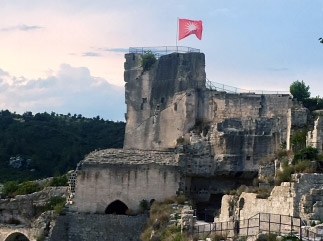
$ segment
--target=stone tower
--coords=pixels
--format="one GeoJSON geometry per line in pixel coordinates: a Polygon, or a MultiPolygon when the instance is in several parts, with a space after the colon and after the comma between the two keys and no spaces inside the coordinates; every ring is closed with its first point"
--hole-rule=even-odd
{"type": "Polygon", "coordinates": [[[124,149],[157,150],[165,150],[175,147],[178,139],[181,138],[193,128],[198,117],[198,101],[199,95],[205,88],[205,57],[203,53],[191,52],[189,53],[174,53],[167,55],[161,56],[149,71],[143,71],[141,64],[142,55],[133,53],[126,54],[124,78],[126,83],[125,88],[125,96],[127,107],[126,119],[127,123],[125,136],[124,149]]]}

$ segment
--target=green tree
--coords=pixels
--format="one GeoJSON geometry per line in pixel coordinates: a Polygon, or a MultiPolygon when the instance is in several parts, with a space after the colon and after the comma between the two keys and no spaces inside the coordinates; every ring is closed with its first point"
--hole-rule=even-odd
{"type": "Polygon", "coordinates": [[[155,54],[150,50],[147,51],[146,50],[142,56],[142,63],[143,71],[146,71],[150,69],[153,64],[157,61],[155,54]]]}
{"type": "Polygon", "coordinates": [[[290,92],[293,96],[295,98],[299,101],[302,101],[310,97],[310,93],[309,91],[310,87],[305,85],[304,81],[302,80],[301,82],[297,80],[298,81],[294,81],[290,86],[290,92]]]}

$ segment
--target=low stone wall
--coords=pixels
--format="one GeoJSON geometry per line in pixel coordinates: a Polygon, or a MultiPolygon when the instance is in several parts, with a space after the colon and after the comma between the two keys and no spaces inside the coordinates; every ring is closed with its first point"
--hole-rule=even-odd
{"type": "Polygon", "coordinates": [[[215,219],[215,222],[221,222],[235,220],[245,220],[259,213],[267,213],[285,215],[298,217],[304,220],[323,219],[323,174],[319,173],[306,173],[302,174],[292,174],[292,182],[284,182],[279,186],[275,186],[267,199],[263,199],[257,198],[257,193],[242,193],[240,197],[228,195],[224,195],[222,200],[220,217],[215,219]]]}
{"type": "Polygon", "coordinates": [[[63,240],[78,241],[99,240],[110,241],[123,241],[127,240],[132,241],[140,241],[140,235],[143,229],[147,219],[147,215],[130,216],[122,215],[104,215],[96,214],[74,213],[69,212],[64,216],[60,216],[57,218],[55,226],[53,228],[49,241],[59,241],[63,240]]]}

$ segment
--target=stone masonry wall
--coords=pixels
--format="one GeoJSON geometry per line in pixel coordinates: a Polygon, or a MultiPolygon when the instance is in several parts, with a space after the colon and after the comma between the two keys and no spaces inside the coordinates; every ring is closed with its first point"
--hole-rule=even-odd
{"type": "Polygon", "coordinates": [[[131,210],[135,212],[138,211],[140,202],[144,199],[148,201],[155,200],[161,200],[167,197],[176,195],[180,187],[181,176],[177,164],[176,155],[173,153],[138,151],[133,151],[111,150],[112,149],[91,153],[82,163],[82,170],[78,171],[75,191],[75,195],[70,208],[75,211],[81,212],[104,213],[108,205],[112,202],[118,200],[124,203],[131,210]]]}
{"type": "Polygon", "coordinates": [[[218,171],[224,170],[241,171],[256,170],[261,159],[269,156],[273,156],[277,149],[279,149],[282,142],[286,141],[287,135],[287,123],[288,115],[286,111],[291,105],[290,95],[268,95],[246,94],[230,94],[223,92],[209,92],[209,108],[204,108],[208,112],[204,114],[203,122],[210,123],[210,130],[209,136],[212,148],[212,153],[218,165],[217,166],[218,171]]]}
{"type": "Polygon", "coordinates": [[[275,186],[267,199],[263,199],[257,198],[257,194],[253,193],[242,193],[238,199],[233,196],[227,195],[223,196],[220,215],[216,222],[230,221],[236,219],[245,220],[259,213],[268,213],[286,215],[302,218],[304,220],[323,218],[322,212],[323,208],[323,193],[322,189],[323,185],[323,174],[312,173],[314,174],[292,174],[292,182],[284,182],[279,186],[275,186]]]}
{"type": "Polygon", "coordinates": [[[70,241],[86,241],[91,240],[114,241],[140,241],[140,236],[147,219],[146,215],[131,216],[119,215],[103,215],[97,214],[75,213],[68,212],[65,216],[59,216],[53,229],[49,241],[59,241],[63,240],[70,241]]]}

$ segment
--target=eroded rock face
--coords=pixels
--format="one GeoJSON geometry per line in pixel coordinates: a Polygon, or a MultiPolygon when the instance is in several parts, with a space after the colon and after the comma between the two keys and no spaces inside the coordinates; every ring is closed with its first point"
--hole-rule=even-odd
{"type": "Polygon", "coordinates": [[[10,199],[0,199],[0,223],[11,224],[20,224],[30,226],[35,219],[43,212],[43,207],[48,203],[51,198],[56,197],[64,197],[67,193],[67,187],[48,187],[44,189],[44,190],[30,194],[24,195],[18,195],[14,198],[10,199]]]}

